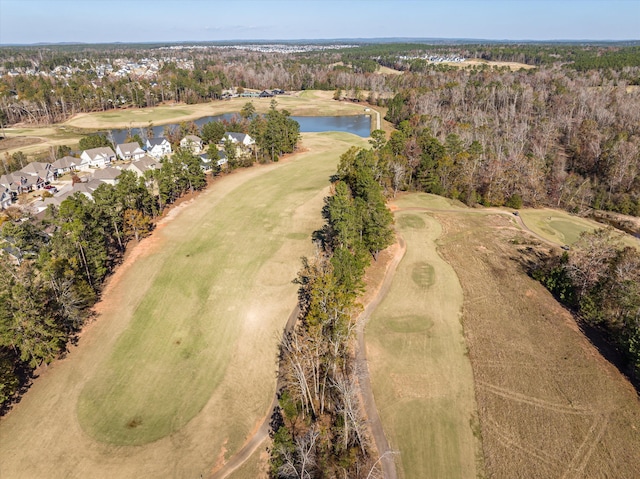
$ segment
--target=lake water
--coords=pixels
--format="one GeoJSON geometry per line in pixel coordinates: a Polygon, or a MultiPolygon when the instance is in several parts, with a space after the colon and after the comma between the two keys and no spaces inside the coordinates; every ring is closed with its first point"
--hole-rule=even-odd
{"type": "MultiPolygon", "coordinates": [[[[320,116],[316,117],[298,116],[290,117],[299,123],[301,133],[334,131],[351,133],[359,136],[365,138],[370,136],[370,129],[371,123],[370,116],[366,115],[358,115],[354,116],[320,116]]],[[[229,120],[238,115],[235,113],[229,113],[220,115],[203,117],[193,122],[200,127],[204,124],[212,121],[229,120]]],[[[111,130],[116,144],[123,143],[128,135],[128,129],[115,129],[111,130]]],[[[178,123],[153,127],[154,137],[158,137],[162,136],[165,127],[178,127],[178,123]]],[[[139,129],[133,127],[132,134],[139,133],[139,129]]]]}

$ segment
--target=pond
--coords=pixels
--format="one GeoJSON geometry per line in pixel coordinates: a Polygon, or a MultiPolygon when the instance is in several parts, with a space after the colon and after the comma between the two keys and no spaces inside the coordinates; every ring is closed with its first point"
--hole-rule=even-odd
{"type": "MultiPolygon", "coordinates": [[[[353,116],[320,116],[316,117],[304,116],[292,116],[291,118],[299,123],[301,133],[334,131],[351,133],[361,137],[366,138],[370,136],[371,124],[370,116],[366,115],[357,115],[353,116]]],[[[238,115],[235,113],[229,113],[220,115],[203,117],[193,122],[199,127],[211,121],[229,120],[238,115]]],[[[115,129],[111,131],[116,144],[123,143],[128,135],[129,129],[115,129]]],[[[178,127],[178,123],[153,127],[154,137],[158,137],[163,136],[164,127],[178,127]]],[[[139,128],[134,128],[130,131],[134,134],[139,133],[139,128]]]]}

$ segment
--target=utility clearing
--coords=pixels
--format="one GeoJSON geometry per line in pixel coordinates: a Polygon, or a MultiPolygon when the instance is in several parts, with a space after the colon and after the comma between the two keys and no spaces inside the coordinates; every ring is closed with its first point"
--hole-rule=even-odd
{"type": "Polygon", "coordinates": [[[0,423],[0,477],[21,478],[46,477],[110,478],[169,477],[204,477],[240,449],[268,412],[275,390],[277,347],[286,321],[297,301],[297,287],[292,282],[300,265],[299,258],[312,252],[311,233],[323,224],[320,213],[339,156],[351,146],[366,146],[366,140],[346,133],[303,134],[302,149],[307,150],[278,163],[238,171],[219,179],[193,201],[172,211],[151,236],[141,242],[112,278],[97,309],[97,319],[86,327],[78,344],[65,359],[39,371],[40,376],[20,402],[0,423]]]}

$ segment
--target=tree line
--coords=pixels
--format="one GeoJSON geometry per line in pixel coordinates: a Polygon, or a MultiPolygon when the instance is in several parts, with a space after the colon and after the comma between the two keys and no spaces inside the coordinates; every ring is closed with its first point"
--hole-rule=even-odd
{"type": "Polygon", "coordinates": [[[567,76],[566,72],[545,70],[524,72],[468,71],[457,70],[422,76],[411,88],[405,89],[386,102],[388,119],[397,127],[386,144],[381,145],[388,182],[398,189],[415,189],[457,198],[469,204],[551,206],[581,213],[591,208],[609,210],[632,215],[640,215],[640,112],[640,92],[619,78],[608,80],[601,74],[567,76]]]}
{"type": "Polygon", "coordinates": [[[280,350],[280,372],[284,385],[279,394],[279,406],[272,419],[271,478],[368,477],[375,463],[372,453],[367,424],[362,412],[354,361],[354,332],[361,307],[357,302],[358,295],[364,291],[363,274],[371,259],[393,242],[392,215],[386,207],[382,188],[375,176],[375,155],[373,151],[352,148],[342,156],[333,185],[333,195],[326,198],[323,213],[326,225],[315,234],[318,248],[314,257],[302,259],[303,266],[297,277],[300,314],[293,330],[284,336],[280,350]]]}

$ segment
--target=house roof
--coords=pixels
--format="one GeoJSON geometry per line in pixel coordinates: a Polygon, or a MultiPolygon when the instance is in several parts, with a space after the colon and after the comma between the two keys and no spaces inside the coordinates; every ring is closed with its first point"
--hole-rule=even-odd
{"type": "Polygon", "coordinates": [[[168,141],[166,138],[162,137],[158,138],[152,138],[147,140],[147,145],[151,147],[152,148],[155,146],[161,145],[163,143],[168,141]]]}
{"type": "Polygon", "coordinates": [[[10,189],[12,185],[15,187],[28,187],[34,184],[33,176],[29,175],[20,175],[19,172],[15,172],[18,174],[9,174],[0,176],[0,185],[10,189]]]}
{"type": "Polygon", "coordinates": [[[190,141],[195,143],[199,143],[203,140],[199,137],[195,135],[187,135],[181,140],[184,141],[190,141]]]}
{"type": "Polygon", "coordinates": [[[12,174],[6,174],[1,176],[0,177],[0,185],[9,188],[11,184],[19,184],[20,182],[20,178],[18,175],[17,177],[12,174]]]}
{"type": "Polygon", "coordinates": [[[252,139],[250,136],[244,133],[232,132],[225,132],[224,136],[232,138],[239,142],[244,142],[247,137],[250,141],[252,139]]]}
{"type": "Polygon", "coordinates": [[[41,172],[50,170],[52,164],[48,163],[44,163],[35,161],[28,164],[19,171],[31,175],[37,175],[41,176],[41,172]]]}
{"type": "Polygon", "coordinates": [[[71,194],[78,192],[81,192],[90,195],[100,186],[104,183],[102,181],[95,179],[89,180],[91,181],[77,183],[73,185],[71,194]]]}
{"type": "Polygon", "coordinates": [[[134,167],[140,171],[143,172],[153,169],[157,168],[159,164],[158,160],[148,155],[144,155],[143,157],[138,160],[131,163],[125,166],[124,169],[128,170],[134,167]]]}
{"type": "Polygon", "coordinates": [[[57,169],[70,168],[79,164],[81,160],[74,158],[70,156],[66,156],[59,159],[52,163],[52,168],[57,169]]]}
{"type": "Polygon", "coordinates": [[[116,155],[110,147],[100,147],[98,148],[94,148],[86,150],[82,153],[86,153],[90,158],[94,160],[100,157],[112,157],[116,155]]]}
{"type": "Polygon", "coordinates": [[[131,154],[135,153],[136,149],[137,150],[143,151],[142,150],[140,146],[137,142],[132,142],[130,143],[118,144],[116,149],[119,149],[122,154],[131,154]]]}
{"type": "Polygon", "coordinates": [[[92,178],[98,180],[114,180],[123,172],[116,168],[108,167],[101,169],[95,170],[93,173],[92,178]]]}

